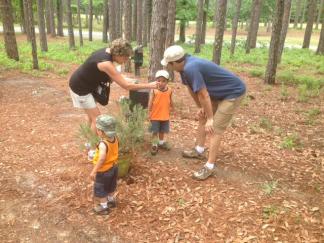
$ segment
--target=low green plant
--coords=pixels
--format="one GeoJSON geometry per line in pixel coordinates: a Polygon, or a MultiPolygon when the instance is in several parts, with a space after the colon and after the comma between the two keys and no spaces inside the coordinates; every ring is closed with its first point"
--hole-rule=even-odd
{"type": "Polygon", "coordinates": [[[287,88],[284,83],[283,81],[281,85],[281,89],[280,93],[281,97],[280,99],[283,101],[286,101],[288,99],[289,95],[287,88]]]}
{"type": "Polygon", "coordinates": [[[260,120],[259,125],[260,127],[269,131],[273,130],[272,129],[272,125],[271,121],[267,118],[266,117],[262,117],[260,120]]]}
{"type": "MultiPolygon", "coordinates": [[[[90,143],[90,145],[93,149],[97,145],[100,140],[100,138],[91,128],[88,123],[82,123],[81,125],[80,123],[78,134],[81,139],[84,140],[85,143],[90,143]]],[[[81,148],[84,149],[84,145],[82,143],[81,148]]]]}
{"type": "Polygon", "coordinates": [[[117,128],[116,126],[117,133],[119,140],[119,145],[121,153],[133,153],[143,144],[144,140],[145,131],[147,131],[147,125],[145,122],[147,119],[147,110],[142,107],[141,105],[137,104],[132,106],[129,99],[126,98],[119,101],[120,110],[119,114],[116,118],[117,122],[117,128]]]}
{"type": "Polygon", "coordinates": [[[309,125],[314,125],[315,123],[315,121],[318,115],[321,113],[319,109],[317,108],[313,108],[311,109],[306,112],[305,111],[306,119],[306,123],[309,125]]]}
{"type": "Polygon", "coordinates": [[[251,76],[256,77],[263,77],[264,75],[264,71],[265,70],[261,69],[256,68],[256,69],[249,70],[251,71],[249,72],[251,76]]]}
{"type": "Polygon", "coordinates": [[[278,185],[278,181],[269,181],[271,182],[266,182],[261,185],[262,191],[267,195],[271,195],[277,187],[278,185]]]}
{"type": "Polygon", "coordinates": [[[279,211],[278,207],[274,205],[268,205],[263,208],[263,217],[266,219],[270,219],[276,217],[278,215],[279,211]]]}
{"type": "Polygon", "coordinates": [[[299,137],[298,134],[294,133],[294,134],[289,135],[284,138],[280,145],[281,148],[286,149],[292,149],[296,147],[300,147],[301,146],[301,142],[299,137]]]}
{"type": "Polygon", "coordinates": [[[249,127],[249,129],[251,134],[256,134],[261,133],[261,131],[259,126],[255,124],[251,124],[249,127]]]}

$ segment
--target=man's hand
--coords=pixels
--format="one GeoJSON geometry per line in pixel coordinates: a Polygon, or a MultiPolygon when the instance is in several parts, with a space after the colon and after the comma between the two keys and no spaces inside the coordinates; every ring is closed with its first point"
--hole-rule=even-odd
{"type": "Polygon", "coordinates": [[[213,124],[214,122],[213,118],[209,119],[207,119],[207,121],[205,125],[205,131],[208,133],[213,134],[214,132],[213,124]]]}

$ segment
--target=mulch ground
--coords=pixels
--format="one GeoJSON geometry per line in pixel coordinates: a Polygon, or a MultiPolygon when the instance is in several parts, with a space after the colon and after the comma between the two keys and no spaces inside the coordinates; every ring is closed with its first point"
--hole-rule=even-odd
{"type": "MultiPolygon", "coordinates": [[[[191,173],[205,162],[181,158],[181,150],[193,146],[195,130],[197,123],[193,117],[196,109],[185,88],[179,82],[170,84],[174,91],[176,110],[171,119],[171,132],[168,139],[172,145],[172,150],[168,152],[163,151],[151,157],[148,142],[132,161],[132,168],[128,180],[118,180],[118,207],[107,216],[95,216],[92,211],[92,183],[89,177],[92,166],[87,160],[85,151],[80,150],[79,146],[82,142],[77,134],[79,125],[87,119],[81,111],[73,108],[69,97],[67,81],[51,74],[43,78],[34,78],[14,72],[1,74],[0,85],[0,142],[2,153],[0,161],[0,214],[0,242],[324,242],[324,236],[324,202],[324,155],[324,114],[323,97],[312,98],[306,103],[298,102],[296,88],[288,87],[288,100],[280,100],[281,86],[266,87],[260,79],[252,78],[239,74],[248,84],[248,96],[225,134],[219,155],[217,175],[203,182],[191,180],[191,173]],[[281,149],[280,144],[289,134],[298,134],[297,146],[292,149],[281,149]],[[306,113],[313,108],[319,109],[321,113],[310,121],[306,113]]],[[[117,99],[128,93],[113,83],[110,104],[101,108],[102,113],[117,114],[117,99]]]]}

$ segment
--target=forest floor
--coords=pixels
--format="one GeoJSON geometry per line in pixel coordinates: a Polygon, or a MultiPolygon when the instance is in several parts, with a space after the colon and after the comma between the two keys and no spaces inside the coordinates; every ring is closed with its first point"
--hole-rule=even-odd
{"type": "MultiPolygon", "coordinates": [[[[154,157],[149,154],[149,142],[133,161],[129,180],[118,180],[118,207],[106,216],[95,216],[92,211],[92,182],[89,177],[92,166],[87,160],[85,151],[80,150],[81,139],[77,136],[79,124],[86,120],[84,113],[72,107],[67,80],[50,73],[46,77],[38,78],[12,71],[0,73],[0,145],[2,152],[0,163],[0,242],[324,242],[324,236],[324,114],[323,97],[310,98],[307,102],[299,102],[296,87],[288,87],[289,96],[281,100],[281,85],[265,86],[261,79],[249,77],[242,73],[237,73],[247,84],[248,96],[225,134],[217,163],[218,169],[217,175],[202,182],[193,181],[190,174],[205,162],[181,158],[181,150],[194,146],[194,136],[197,123],[193,114],[197,111],[185,88],[178,81],[170,84],[174,92],[176,110],[171,119],[171,132],[167,138],[173,146],[170,152],[160,152],[154,157]]],[[[113,83],[110,104],[106,107],[100,107],[102,113],[117,114],[117,99],[128,93],[113,83]]]]}

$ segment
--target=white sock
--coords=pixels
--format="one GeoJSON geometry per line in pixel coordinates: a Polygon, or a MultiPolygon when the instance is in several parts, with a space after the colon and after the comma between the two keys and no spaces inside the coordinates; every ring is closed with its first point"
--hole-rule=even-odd
{"type": "Polygon", "coordinates": [[[107,196],[107,200],[110,201],[110,202],[115,200],[114,196],[107,196]]]}
{"type": "Polygon", "coordinates": [[[205,149],[203,149],[205,148],[198,145],[195,147],[195,148],[197,152],[201,154],[202,153],[203,153],[205,149]]]}
{"type": "Polygon", "coordinates": [[[159,140],[159,145],[160,145],[164,144],[164,140],[159,140]]]}
{"type": "Polygon", "coordinates": [[[205,167],[206,167],[211,170],[214,168],[214,163],[206,162],[205,167]]]}
{"type": "Polygon", "coordinates": [[[100,204],[104,209],[108,207],[107,204],[107,202],[102,202],[104,203],[100,203],[100,204]]]}

